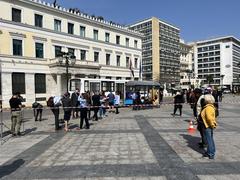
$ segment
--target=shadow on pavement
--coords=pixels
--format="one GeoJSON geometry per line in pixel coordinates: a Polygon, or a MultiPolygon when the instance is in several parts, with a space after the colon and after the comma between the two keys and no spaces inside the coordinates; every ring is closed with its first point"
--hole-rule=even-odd
{"type": "Polygon", "coordinates": [[[201,154],[205,151],[204,150],[200,148],[199,149],[198,143],[200,142],[201,138],[199,137],[197,137],[185,134],[180,134],[186,141],[187,139],[187,146],[194,150],[195,151],[201,154]]]}
{"type": "Polygon", "coordinates": [[[37,130],[37,128],[35,126],[34,128],[28,129],[27,128],[24,132],[24,136],[25,135],[37,130]]]}
{"type": "Polygon", "coordinates": [[[12,174],[14,172],[24,164],[26,162],[22,159],[19,159],[12,162],[12,163],[8,165],[0,166],[0,179],[5,176],[12,174]]]}

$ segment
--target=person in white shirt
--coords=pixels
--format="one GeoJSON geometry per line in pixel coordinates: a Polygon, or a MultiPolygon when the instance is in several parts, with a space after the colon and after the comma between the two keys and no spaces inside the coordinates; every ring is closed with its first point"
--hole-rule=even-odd
{"type": "Polygon", "coordinates": [[[53,100],[54,106],[52,109],[53,115],[54,113],[55,121],[55,130],[59,130],[60,129],[59,122],[59,108],[61,105],[61,101],[62,97],[60,96],[54,96],[53,100]]]}
{"type": "Polygon", "coordinates": [[[119,92],[116,92],[115,95],[115,101],[114,99],[115,102],[116,114],[119,114],[119,110],[118,110],[120,102],[120,97],[119,92]]]}

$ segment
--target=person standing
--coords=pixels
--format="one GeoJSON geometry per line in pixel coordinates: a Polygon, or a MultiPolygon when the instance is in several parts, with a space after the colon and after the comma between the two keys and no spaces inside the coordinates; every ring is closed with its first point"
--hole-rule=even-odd
{"type": "Polygon", "coordinates": [[[78,87],[75,91],[75,92],[72,93],[71,97],[71,101],[73,109],[72,114],[73,112],[73,118],[78,118],[79,117],[78,112],[78,107],[77,109],[78,105],[78,101],[79,91],[78,87]]]}
{"type": "Polygon", "coordinates": [[[9,101],[10,106],[11,110],[11,132],[13,136],[19,135],[19,136],[21,135],[20,131],[21,123],[21,110],[22,104],[20,99],[19,99],[17,94],[14,94],[10,100],[9,101]]]}
{"type": "Polygon", "coordinates": [[[90,127],[90,125],[88,121],[87,114],[88,108],[87,97],[87,93],[82,93],[78,100],[80,105],[80,129],[84,128],[83,127],[83,123],[85,120],[86,128],[87,129],[91,128],[90,127]]]}
{"type": "Polygon", "coordinates": [[[106,109],[105,105],[106,107],[106,102],[107,98],[104,91],[102,91],[100,95],[100,99],[101,107],[99,109],[100,113],[100,117],[102,118],[106,116],[106,109]]]}
{"type": "Polygon", "coordinates": [[[35,101],[32,105],[33,110],[34,114],[35,121],[38,121],[38,115],[39,117],[39,121],[43,120],[42,119],[42,113],[43,107],[40,103],[36,102],[35,101]]]}
{"type": "Polygon", "coordinates": [[[201,117],[204,123],[205,129],[205,133],[204,131],[206,138],[208,144],[207,149],[207,150],[203,156],[207,157],[210,159],[214,159],[215,154],[216,150],[214,141],[213,136],[213,131],[216,127],[217,126],[215,112],[215,108],[214,106],[215,100],[213,96],[208,94],[209,95],[205,95],[205,102],[206,104],[204,108],[201,113],[201,117]]]}
{"type": "Polygon", "coordinates": [[[108,94],[107,98],[108,96],[108,100],[110,108],[109,112],[113,112],[112,109],[114,105],[115,96],[114,95],[112,92],[112,91],[108,94]]]}
{"type": "Polygon", "coordinates": [[[115,104],[116,112],[114,113],[119,114],[119,109],[118,111],[120,102],[120,97],[119,92],[116,92],[115,97],[115,104]]]}
{"type": "Polygon", "coordinates": [[[60,129],[59,122],[59,108],[61,105],[61,96],[54,96],[53,99],[53,107],[51,109],[54,115],[55,119],[55,130],[59,130],[60,129]]]}
{"type": "Polygon", "coordinates": [[[66,92],[63,97],[62,99],[62,103],[64,112],[64,120],[65,126],[64,130],[66,131],[70,130],[68,128],[68,123],[71,117],[72,109],[72,102],[70,98],[70,94],[67,92],[66,92]]]}
{"type": "Polygon", "coordinates": [[[98,111],[101,104],[100,101],[100,96],[98,92],[95,92],[93,96],[92,97],[92,104],[94,107],[93,108],[94,114],[93,118],[95,118],[95,121],[98,121],[98,111]]]}
{"type": "Polygon", "coordinates": [[[179,115],[182,116],[182,105],[184,102],[183,95],[179,92],[177,92],[175,97],[174,98],[174,111],[172,115],[175,116],[176,114],[178,108],[180,113],[179,115]]]}

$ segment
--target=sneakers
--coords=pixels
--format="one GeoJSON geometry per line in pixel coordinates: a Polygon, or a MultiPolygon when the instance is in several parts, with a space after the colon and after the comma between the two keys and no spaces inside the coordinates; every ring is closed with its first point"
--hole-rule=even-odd
{"type": "Polygon", "coordinates": [[[214,156],[211,156],[209,155],[205,152],[203,155],[203,157],[208,157],[210,159],[214,159],[214,156]]]}

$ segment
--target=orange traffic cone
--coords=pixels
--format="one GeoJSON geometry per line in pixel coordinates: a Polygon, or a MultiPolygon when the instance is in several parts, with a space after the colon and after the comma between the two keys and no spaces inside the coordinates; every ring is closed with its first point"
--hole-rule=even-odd
{"type": "Polygon", "coordinates": [[[193,121],[191,120],[190,119],[188,131],[191,133],[195,132],[196,129],[195,129],[193,125],[193,121]]]}

